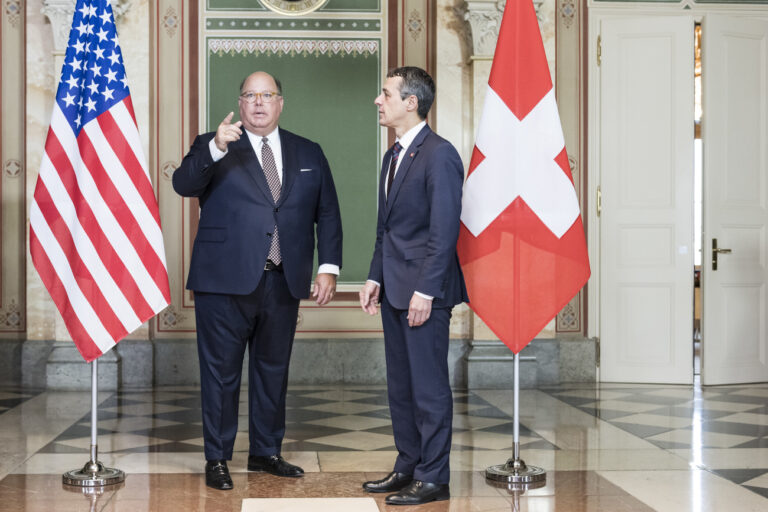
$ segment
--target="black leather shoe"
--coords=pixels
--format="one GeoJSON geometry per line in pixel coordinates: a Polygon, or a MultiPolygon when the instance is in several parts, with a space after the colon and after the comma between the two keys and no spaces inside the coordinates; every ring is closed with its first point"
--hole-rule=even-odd
{"type": "Polygon", "coordinates": [[[398,493],[387,496],[385,500],[386,504],[393,505],[418,505],[434,501],[441,501],[450,499],[449,484],[437,484],[413,480],[410,485],[406,487],[398,493]]]}
{"type": "Polygon", "coordinates": [[[233,484],[227,465],[226,460],[212,460],[206,462],[205,470],[206,484],[209,487],[219,490],[229,490],[233,489],[233,484]]]}
{"type": "Polygon", "coordinates": [[[411,483],[413,476],[393,471],[383,479],[372,481],[363,482],[363,489],[368,492],[375,493],[380,493],[395,492],[399,491],[411,483]]]}
{"type": "Polygon", "coordinates": [[[300,477],[304,475],[304,469],[286,462],[281,455],[261,456],[249,455],[247,469],[250,471],[258,471],[267,472],[277,476],[286,477],[300,477]]]}

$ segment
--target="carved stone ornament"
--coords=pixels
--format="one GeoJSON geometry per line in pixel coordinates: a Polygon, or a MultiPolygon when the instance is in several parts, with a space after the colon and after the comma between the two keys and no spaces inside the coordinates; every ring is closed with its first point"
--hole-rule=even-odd
{"type": "MultiPolygon", "coordinates": [[[[76,4],[76,0],[43,0],[42,12],[49,20],[53,28],[54,50],[56,52],[64,53],[67,45],[71,28],[71,24],[76,4]]],[[[112,9],[116,20],[117,20],[130,9],[132,0],[111,0],[112,9]]]]}
{"type": "MultiPolygon", "coordinates": [[[[466,0],[466,8],[464,17],[469,23],[471,28],[473,48],[472,54],[476,56],[492,56],[494,52],[504,9],[506,4],[506,0],[466,0]]],[[[533,2],[537,15],[540,19],[539,12],[545,0],[534,0],[533,2]]]]}

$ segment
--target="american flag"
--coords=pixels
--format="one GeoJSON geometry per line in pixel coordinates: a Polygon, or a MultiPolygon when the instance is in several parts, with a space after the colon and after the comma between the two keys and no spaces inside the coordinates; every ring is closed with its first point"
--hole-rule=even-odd
{"type": "Polygon", "coordinates": [[[76,6],[60,81],[30,213],[30,251],[34,265],[62,316],[69,332],[82,356],[88,363],[105,353],[124,337],[166,307],[171,302],[159,212],[142,149],[128,87],[110,0],[78,0],[76,6]]]}

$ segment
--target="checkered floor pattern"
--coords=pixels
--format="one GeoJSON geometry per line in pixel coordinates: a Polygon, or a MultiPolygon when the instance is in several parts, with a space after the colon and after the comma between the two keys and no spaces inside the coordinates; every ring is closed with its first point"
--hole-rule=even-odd
{"type": "MultiPolygon", "coordinates": [[[[694,449],[768,448],[768,386],[691,388],[687,387],[648,387],[628,386],[597,390],[590,389],[550,391],[551,395],[568,404],[618,427],[665,450],[694,449]]],[[[768,498],[768,467],[762,468],[712,470],[717,474],[768,498]]]]}
{"type": "MultiPolygon", "coordinates": [[[[282,451],[374,451],[395,449],[385,389],[313,389],[289,390],[287,398],[286,430],[282,451]]],[[[101,404],[99,410],[99,451],[104,452],[202,452],[203,442],[199,391],[177,392],[164,391],[152,393],[121,392],[114,395],[101,404]]],[[[513,421],[502,412],[471,392],[455,391],[454,397],[453,450],[491,449],[498,450],[511,449],[513,445],[513,421]]],[[[42,450],[41,453],[77,453],[88,449],[90,442],[90,416],[85,416],[42,450]]],[[[241,395],[239,429],[234,451],[248,451],[248,424],[246,394],[244,389],[241,395]]],[[[557,449],[540,436],[521,426],[520,432],[521,448],[557,449]]]]}
{"type": "MultiPolygon", "coordinates": [[[[603,385],[605,386],[540,390],[568,405],[611,424],[664,450],[768,449],[768,386],[701,388],[683,387],[603,385]]],[[[313,387],[291,387],[287,399],[287,428],[283,448],[285,452],[328,451],[390,451],[395,450],[385,387],[313,387]]],[[[189,452],[202,454],[203,444],[199,390],[193,387],[142,392],[125,391],[112,394],[99,406],[99,449],[101,453],[189,452]]],[[[454,392],[453,450],[511,450],[513,442],[513,423],[509,416],[471,391],[458,390],[454,392]]],[[[90,443],[90,414],[84,416],[42,449],[39,453],[87,453],[90,443]]],[[[751,467],[722,469],[701,467],[768,499],[768,467],[751,467]]],[[[0,415],[40,393],[28,390],[2,390],[0,394],[0,415]]],[[[523,424],[520,429],[522,449],[560,449],[523,424]]],[[[243,389],[240,407],[240,429],[234,451],[247,452],[247,395],[243,389]]]]}

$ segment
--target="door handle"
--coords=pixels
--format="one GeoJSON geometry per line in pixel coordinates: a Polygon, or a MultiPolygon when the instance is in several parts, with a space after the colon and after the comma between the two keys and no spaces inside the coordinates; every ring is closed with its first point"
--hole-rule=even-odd
{"type": "Polygon", "coordinates": [[[712,242],[712,270],[715,271],[717,270],[718,262],[718,254],[729,254],[733,251],[729,248],[717,248],[717,239],[713,237],[712,242]]]}

